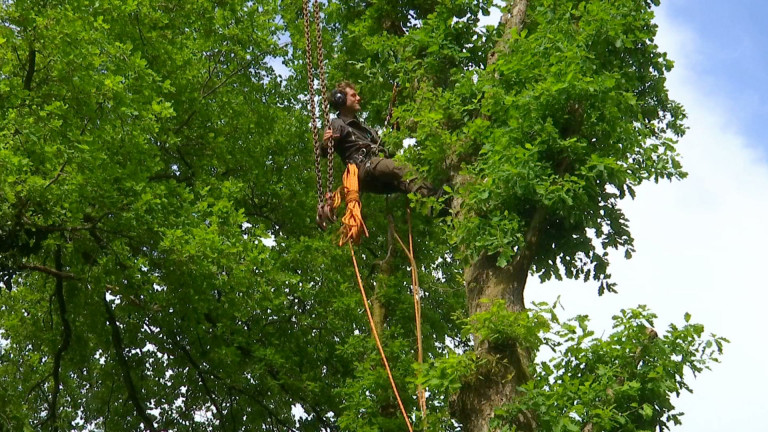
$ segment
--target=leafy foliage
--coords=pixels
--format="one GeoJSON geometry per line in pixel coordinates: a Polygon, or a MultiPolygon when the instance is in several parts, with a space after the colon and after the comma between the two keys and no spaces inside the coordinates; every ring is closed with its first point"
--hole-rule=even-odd
{"type": "MultiPolygon", "coordinates": [[[[319,233],[314,226],[312,155],[306,102],[301,4],[298,0],[153,2],[146,0],[0,1],[0,359],[0,431],[37,430],[403,430],[389,386],[371,338],[346,250],[333,247],[334,233],[319,233]]],[[[631,247],[631,237],[617,201],[643,180],[683,177],[673,147],[684,113],[664,90],[664,74],[672,64],[655,46],[649,4],[633,1],[537,2],[524,32],[499,51],[502,26],[477,30],[478,19],[492,6],[487,0],[366,2],[327,2],[325,43],[332,81],[346,77],[360,83],[370,125],[382,124],[393,80],[403,84],[396,116],[402,128],[385,136],[388,146],[399,151],[403,137],[415,138],[417,144],[401,153],[424,175],[445,186],[463,213],[438,225],[422,213],[413,215],[422,289],[424,350],[431,363],[414,379],[414,316],[406,258],[398,252],[391,226],[404,236],[406,198],[365,197],[366,221],[371,235],[359,251],[365,280],[376,307],[389,360],[403,394],[413,394],[418,381],[433,392],[425,428],[454,431],[457,427],[446,407],[463,382],[483,359],[473,355],[470,334],[535,347],[550,324],[537,315],[511,313],[496,305],[488,314],[467,317],[462,275],[467,262],[483,251],[498,254],[498,264],[507,266],[521,246],[532,212],[540,205],[549,209],[548,227],[532,270],[543,275],[608,279],[607,262],[599,247],[631,247]]],[[[678,352],[703,361],[708,357],[681,334],[678,352]]],[[[416,412],[415,397],[405,397],[406,409],[416,412]]]]}
{"type": "Polygon", "coordinates": [[[643,431],[670,430],[671,425],[680,425],[682,413],[674,411],[672,395],[679,396],[682,391],[693,392],[684,380],[709,368],[710,362],[718,362],[726,339],[713,335],[706,336],[702,325],[690,323],[690,316],[686,313],[684,326],[671,324],[665,334],[660,335],[652,328],[656,315],[641,306],[635,309],[623,310],[613,318],[613,333],[604,338],[596,338],[593,331],[588,329],[588,317],[580,316],[559,324],[554,330],[548,342],[554,351],[550,357],[536,364],[535,378],[524,387],[525,394],[516,405],[499,408],[496,419],[499,430],[515,430],[503,427],[505,420],[524,412],[535,417],[539,429],[549,431],[643,431]]]}

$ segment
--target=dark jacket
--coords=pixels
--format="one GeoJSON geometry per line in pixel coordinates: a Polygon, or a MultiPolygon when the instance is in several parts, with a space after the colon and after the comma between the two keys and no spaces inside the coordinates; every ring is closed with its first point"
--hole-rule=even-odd
{"type": "Polygon", "coordinates": [[[353,163],[360,164],[377,155],[383,150],[380,145],[380,139],[377,133],[372,129],[368,127],[355,117],[351,117],[339,116],[331,121],[331,126],[334,136],[339,136],[334,141],[334,150],[342,159],[346,163],[353,163]]]}

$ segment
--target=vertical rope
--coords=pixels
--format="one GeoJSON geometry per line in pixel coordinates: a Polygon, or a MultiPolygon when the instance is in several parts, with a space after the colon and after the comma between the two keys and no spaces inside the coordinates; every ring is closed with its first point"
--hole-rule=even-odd
{"type": "MultiPolygon", "coordinates": [[[[420,368],[423,364],[422,329],[421,326],[422,321],[421,316],[420,289],[417,266],[414,253],[411,214],[410,208],[407,208],[407,215],[409,234],[409,244],[412,278],[414,302],[418,351],[417,356],[418,363],[420,368]]],[[[417,391],[419,398],[419,403],[422,414],[422,418],[426,418],[426,397],[424,388],[419,383],[417,391]]]]}
{"type": "MultiPolygon", "coordinates": [[[[409,235],[409,247],[406,246],[395,230],[394,235],[410,262],[412,281],[416,327],[417,347],[417,359],[419,366],[419,376],[421,367],[423,364],[423,351],[422,340],[421,317],[420,290],[416,260],[414,255],[411,217],[410,209],[407,210],[409,235]]],[[[422,413],[422,418],[426,418],[426,396],[424,388],[419,384],[417,390],[417,397],[419,402],[419,406],[422,413]]]]}
{"type": "MultiPolygon", "coordinates": [[[[392,119],[396,102],[398,89],[399,89],[399,85],[396,81],[393,86],[391,98],[388,108],[387,115],[385,119],[384,126],[386,128],[390,126],[390,122],[392,119]]],[[[391,126],[393,130],[397,129],[397,123],[391,126]]]]}
{"type": "Polygon", "coordinates": [[[387,372],[390,383],[399,405],[402,414],[408,428],[409,432],[413,432],[412,426],[399,394],[397,387],[394,380],[385,354],[375,326],[368,302],[367,296],[364,289],[351,240],[348,243],[355,269],[356,276],[362,296],[370,326],[384,365],[387,372]]]}

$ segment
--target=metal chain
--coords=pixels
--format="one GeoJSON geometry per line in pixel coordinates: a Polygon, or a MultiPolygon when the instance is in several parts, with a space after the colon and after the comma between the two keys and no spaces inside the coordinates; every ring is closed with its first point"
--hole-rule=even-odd
{"type": "Polygon", "coordinates": [[[312,49],[310,29],[309,0],[303,0],[304,29],[306,44],[306,61],[307,71],[308,89],[309,107],[311,115],[311,125],[313,140],[315,160],[315,168],[317,187],[318,209],[323,205],[322,177],[321,166],[321,150],[319,138],[315,100],[314,74],[313,67],[312,49]]]}
{"type": "MultiPolygon", "coordinates": [[[[326,128],[330,127],[330,115],[329,102],[327,96],[327,86],[324,62],[324,52],[322,40],[322,31],[320,11],[319,0],[314,0],[313,3],[315,26],[317,48],[316,50],[321,91],[323,116],[324,124],[326,128]]],[[[330,139],[328,145],[328,172],[326,196],[332,194],[334,173],[333,168],[333,139],[330,139]]]]}

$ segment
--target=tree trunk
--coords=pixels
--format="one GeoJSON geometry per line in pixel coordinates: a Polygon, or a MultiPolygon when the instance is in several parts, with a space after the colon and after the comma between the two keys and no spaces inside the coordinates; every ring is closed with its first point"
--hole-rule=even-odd
{"type": "MultiPolygon", "coordinates": [[[[490,423],[496,408],[514,401],[517,396],[517,388],[530,379],[529,366],[532,360],[530,350],[521,346],[515,341],[483,341],[474,335],[475,351],[478,359],[482,359],[475,374],[464,383],[451,402],[450,410],[455,419],[462,423],[464,432],[486,432],[490,430],[490,423]]],[[[529,219],[524,245],[519,248],[512,262],[504,267],[497,266],[497,255],[484,253],[464,270],[469,316],[486,311],[498,300],[504,300],[507,310],[520,312],[525,310],[524,290],[541,229],[545,226],[546,208],[540,205],[529,219]]],[[[520,32],[523,27],[529,0],[507,0],[500,24],[504,29],[504,34],[488,57],[488,67],[496,62],[500,54],[506,51],[513,32],[520,32]]],[[[521,416],[515,423],[519,431],[531,431],[535,429],[535,421],[527,416],[521,416]]],[[[454,204],[461,205],[460,201],[454,204]]]]}
{"type": "MultiPolygon", "coordinates": [[[[477,372],[471,379],[463,383],[462,387],[452,402],[451,409],[453,416],[462,423],[464,432],[489,432],[489,425],[495,408],[514,401],[519,386],[530,380],[529,367],[532,360],[532,353],[528,348],[520,346],[516,340],[496,340],[492,343],[474,336],[476,357],[485,360],[479,364],[477,372]]],[[[520,312],[525,310],[524,290],[541,229],[545,226],[546,208],[541,205],[532,216],[525,238],[525,243],[519,250],[512,263],[504,267],[497,266],[497,255],[483,254],[465,270],[465,285],[470,316],[488,311],[495,301],[503,300],[508,311],[520,312]]],[[[515,421],[519,431],[533,431],[535,426],[534,420],[526,416],[522,416],[515,421]]]]}
{"type": "MultiPolygon", "coordinates": [[[[489,424],[495,408],[514,400],[517,387],[529,379],[527,370],[530,362],[530,352],[519,347],[515,342],[499,344],[481,340],[474,336],[476,358],[486,360],[479,364],[478,370],[471,380],[465,382],[451,406],[453,417],[462,423],[464,432],[484,432],[489,430],[489,424]]],[[[496,266],[496,257],[492,255],[483,255],[465,270],[465,280],[470,316],[487,311],[495,300],[503,299],[509,311],[521,311],[525,309],[523,295],[527,272],[517,273],[508,267],[503,268],[496,266]]]]}

